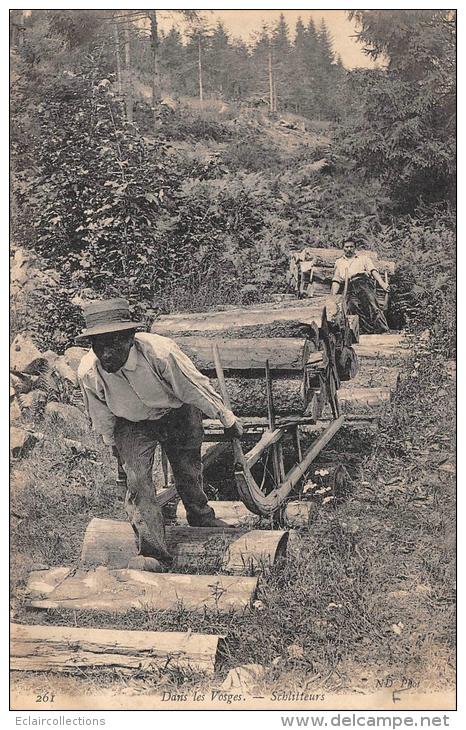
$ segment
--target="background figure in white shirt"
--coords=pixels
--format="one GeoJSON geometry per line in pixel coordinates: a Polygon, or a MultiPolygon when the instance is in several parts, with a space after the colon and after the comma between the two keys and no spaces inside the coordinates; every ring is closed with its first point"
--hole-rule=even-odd
{"type": "Polygon", "coordinates": [[[83,357],[78,370],[78,377],[87,410],[94,428],[119,457],[127,478],[126,509],[139,543],[139,554],[154,557],[165,563],[172,562],[166,546],[163,516],[155,498],[152,471],[156,446],[161,443],[171,464],[177,490],[186,509],[188,523],[193,526],[227,526],[221,520],[217,520],[203,490],[201,452],[203,438],[202,413],[220,419],[229,438],[242,436],[242,426],[233,413],[227,409],[207,378],[198,371],[190,360],[171,339],[154,334],[135,332],[142,324],[131,320],[128,301],[117,298],[89,303],[84,309],[86,328],[77,339],[90,339],[92,350],[83,357]]]}
{"type": "Polygon", "coordinates": [[[336,260],[331,289],[332,295],[336,295],[342,291],[347,271],[348,275],[347,308],[348,314],[355,314],[359,316],[360,329],[362,333],[383,333],[389,329],[385,315],[378,305],[375,288],[375,281],[385,292],[389,291],[389,285],[383,280],[370,257],[366,254],[357,254],[356,249],[356,243],[352,240],[346,240],[343,245],[344,255],[336,260]]]}

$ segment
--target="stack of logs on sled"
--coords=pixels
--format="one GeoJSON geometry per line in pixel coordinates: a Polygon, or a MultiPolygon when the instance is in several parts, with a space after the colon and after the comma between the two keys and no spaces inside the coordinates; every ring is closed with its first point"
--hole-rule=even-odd
{"type": "MultiPolygon", "coordinates": [[[[310,298],[329,295],[334,268],[336,260],[343,255],[342,250],[337,248],[322,248],[306,247],[299,251],[295,251],[290,254],[289,267],[286,278],[288,291],[293,293],[299,298],[310,298]]],[[[389,283],[389,277],[395,273],[395,262],[379,258],[376,251],[360,250],[360,254],[367,254],[372,260],[382,277],[389,283]]],[[[385,292],[377,286],[376,293],[379,306],[386,311],[388,301],[385,292]]]]}
{"type": "Polygon", "coordinates": [[[337,412],[335,397],[341,382],[351,379],[358,372],[357,359],[353,346],[359,340],[358,317],[346,317],[334,307],[327,315],[326,300],[321,298],[312,305],[303,306],[292,300],[287,299],[281,302],[200,314],[163,316],[152,325],[155,333],[172,337],[183,351],[193,360],[199,370],[210,377],[215,388],[221,393],[211,347],[214,341],[218,349],[233,411],[248,423],[248,419],[267,418],[270,408],[269,390],[272,394],[274,414],[277,418],[306,417],[315,421],[319,419],[327,402],[337,412]]]}

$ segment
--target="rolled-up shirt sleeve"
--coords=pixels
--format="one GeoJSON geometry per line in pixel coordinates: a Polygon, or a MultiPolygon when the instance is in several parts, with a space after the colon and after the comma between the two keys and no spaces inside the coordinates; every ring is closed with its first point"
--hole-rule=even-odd
{"type": "Polygon", "coordinates": [[[89,386],[84,379],[79,378],[79,383],[83,394],[84,402],[87,412],[91,420],[94,431],[101,435],[105,444],[110,445],[114,445],[114,430],[116,419],[108,407],[89,386]]]}
{"type": "Polygon", "coordinates": [[[207,377],[200,373],[188,357],[175,344],[162,365],[162,377],[171,387],[174,393],[182,402],[190,404],[200,409],[207,417],[219,419],[225,428],[229,428],[236,422],[235,414],[225,406],[221,398],[214,389],[207,377]]]}

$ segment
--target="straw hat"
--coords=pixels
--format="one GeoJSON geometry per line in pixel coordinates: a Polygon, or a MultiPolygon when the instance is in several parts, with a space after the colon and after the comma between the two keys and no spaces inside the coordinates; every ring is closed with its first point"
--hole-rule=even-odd
{"type": "Polygon", "coordinates": [[[85,319],[86,327],[76,338],[76,340],[84,339],[96,335],[133,329],[144,326],[143,322],[138,322],[132,321],[129,309],[129,305],[128,301],[122,298],[113,298],[108,300],[94,301],[90,302],[83,307],[83,314],[85,319]]]}

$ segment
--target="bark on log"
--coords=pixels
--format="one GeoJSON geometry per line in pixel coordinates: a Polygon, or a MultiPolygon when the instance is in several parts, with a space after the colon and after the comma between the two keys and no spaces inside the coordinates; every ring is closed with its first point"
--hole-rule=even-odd
{"type": "Polygon", "coordinates": [[[47,610],[54,609],[68,609],[101,611],[113,614],[125,613],[132,609],[145,610],[179,610],[181,605],[186,609],[203,613],[207,609],[217,612],[243,611],[250,606],[257,590],[257,577],[217,575],[160,574],[134,570],[109,570],[101,566],[94,571],[78,573],[65,579],[45,600],[29,600],[28,605],[32,608],[47,610]]]}
{"type": "Polygon", "coordinates": [[[246,329],[245,337],[302,336],[302,332],[296,333],[297,328],[302,328],[302,324],[309,324],[314,321],[320,326],[324,300],[313,300],[312,304],[304,304],[298,301],[294,307],[286,301],[281,307],[277,304],[259,305],[226,311],[188,314],[163,315],[152,324],[151,331],[161,335],[172,337],[178,335],[198,335],[228,337],[233,336],[240,337],[239,331],[246,329]],[[224,333],[233,330],[234,335],[224,333]]]}
{"type": "MultiPolygon", "coordinates": [[[[268,359],[271,370],[288,371],[303,370],[313,346],[308,340],[300,338],[256,338],[244,339],[215,339],[219,352],[224,371],[235,370],[263,370],[268,359]]],[[[212,350],[212,338],[198,337],[181,337],[176,340],[177,344],[186,355],[191,358],[198,369],[209,374],[215,372],[212,350]]]]}
{"type": "MultiPolygon", "coordinates": [[[[262,416],[267,415],[266,381],[264,377],[250,378],[238,378],[226,377],[226,385],[232,404],[232,410],[239,416],[262,416]]],[[[303,374],[296,371],[296,375],[284,377],[275,377],[272,384],[275,415],[303,415],[310,396],[304,384],[303,374]]],[[[211,380],[214,388],[219,392],[219,385],[216,379],[211,380]]]]}
{"type": "Polygon", "coordinates": [[[308,338],[314,341],[315,333],[319,331],[320,319],[319,322],[304,323],[298,320],[291,320],[283,322],[277,321],[270,323],[263,324],[242,326],[241,324],[227,328],[221,331],[204,329],[202,330],[189,330],[178,332],[158,332],[155,322],[151,331],[173,338],[177,342],[179,338],[186,336],[193,337],[233,339],[297,338],[308,338]]]}
{"type": "MultiPolygon", "coordinates": [[[[235,527],[250,527],[258,522],[259,516],[251,513],[241,501],[209,501],[209,505],[215,512],[216,517],[235,527]]],[[[187,525],[186,512],[181,500],[177,507],[176,516],[177,522],[181,525],[187,525]]]]}
{"type": "Polygon", "coordinates": [[[135,670],[147,672],[169,668],[182,668],[194,670],[210,675],[214,673],[219,640],[224,637],[214,634],[208,635],[179,632],[129,631],[105,629],[37,625],[31,626],[11,624],[11,670],[43,671],[65,671],[90,668],[115,668],[125,673],[133,674],[135,670]]]}
{"type": "MultiPolygon", "coordinates": [[[[169,553],[174,557],[173,570],[186,569],[196,571],[201,567],[205,572],[221,572],[240,574],[260,571],[265,564],[270,566],[286,554],[287,532],[226,528],[201,528],[177,526],[169,526],[166,530],[166,540],[169,553]]],[[[85,533],[81,555],[81,565],[88,568],[103,566],[114,569],[126,568],[129,561],[138,554],[133,531],[129,523],[120,521],[95,518],[89,524],[85,533]]]]}

